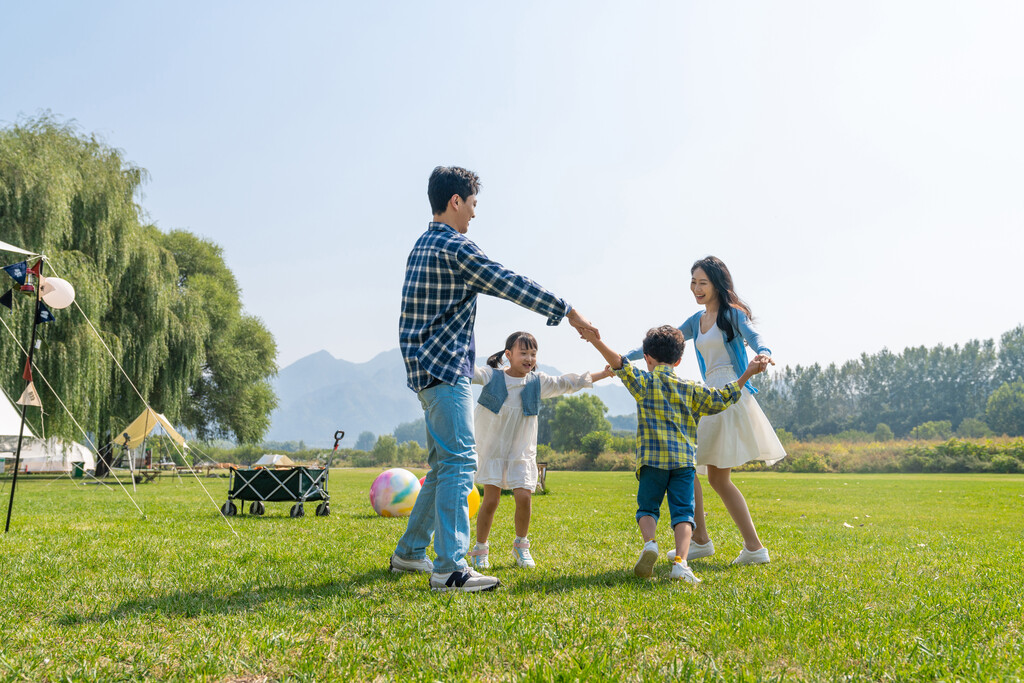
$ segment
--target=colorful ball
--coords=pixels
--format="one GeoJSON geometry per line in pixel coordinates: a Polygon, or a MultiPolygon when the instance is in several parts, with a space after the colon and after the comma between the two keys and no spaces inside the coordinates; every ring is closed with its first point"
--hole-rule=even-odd
{"type": "MultiPolygon", "coordinates": [[[[475,516],[479,509],[481,498],[478,490],[476,486],[473,486],[467,500],[469,509],[469,516],[471,520],[475,516]]],[[[421,487],[424,484],[426,476],[426,474],[418,480],[421,487]]]]}
{"type": "Polygon", "coordinates": [[[383,517],[392,517],[407,516],[411,513],[421,487],[415,476],[407,470],[400,468],[392,468],[378,475],[371,486],[369,496],[371,504],[376,513],[383,517]]]}

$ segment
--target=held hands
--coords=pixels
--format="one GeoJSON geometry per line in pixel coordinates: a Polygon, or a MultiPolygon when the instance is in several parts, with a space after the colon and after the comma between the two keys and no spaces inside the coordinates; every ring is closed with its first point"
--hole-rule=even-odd
{"type": "Polygon", "coordinates": [[[568,314],[567,317],[569,324],[579,332],[582,338],[587,339],[583,332],[587,331],[592,332],[599,341],[600,333],[596,327],[578,313],[577,309],[573,308],[568,314]]]}
{"type": "Polygon", "coordinates": [[[769,363],[774,364],[771,360],[771,358],[765,355],[760,354],[748,363],[748,368],[747,370],[749,374],[754,375],[761,373],[767,370],[769,363]]]}
{"type": "Polygon", "coordinates": [[[591,327],[592,328],[577,328],[581,335],[581,338],[593,344],[594,343],[600,340],[600,336],[597,330],[591,327]]]}
{"type": "MultiPolygon", "coordinates": [[[[760,353],[755,356],[753,360],[759,362],[765,362],[773,366],[776,364],[769,354],[760,353]]],[[[765,369],[768,368],[766,364],[765,369]]]]}

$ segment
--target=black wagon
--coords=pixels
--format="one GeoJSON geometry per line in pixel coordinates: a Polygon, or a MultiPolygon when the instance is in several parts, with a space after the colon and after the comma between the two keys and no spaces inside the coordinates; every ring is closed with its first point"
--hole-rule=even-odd
{"type": "Polygon", "coordinates": [[[308,467],[304,466],[233,468],[231,472],[227,502],[221,507],[221,513],[226,516],[236,516],[240,510],[234,501],[250,501],[249,514],[260,516],[265,514],[265,502],[293,502],[289,516],[295,518],[305,516],[304,503],[319,501],[315,511],[316,516],[328,516],[330,512],[330,498],[328,490],[328,479],[330,464],[345,433],[340,430],[335,433],[335,446],[324,467],[308,467]]]}

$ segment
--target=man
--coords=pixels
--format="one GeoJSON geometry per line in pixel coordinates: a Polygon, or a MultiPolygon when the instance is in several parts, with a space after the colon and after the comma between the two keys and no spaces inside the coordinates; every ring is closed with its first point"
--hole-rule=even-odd
{"type": "Polygon", "coordinates": [[[434,219],[415,244],[407,261],[400,321],[400,344],[408,375],[408,386],[417,393],[424,410],[427,432],[428,463],[430,467],[405,531],[390,561],[391,571],[430,572],[430,587],[435,590],[485,591],[498,587],[499,579],[471,571],[464,558],[471,540],[467,498],[473,486],[476,464],[471,383],[475,361],[474,325],[477,293],[501,297],[548,317],[548,325],[557,325],[564,316],[575,329],[598,331],[571,306],[526,277],[520,276],[491,260],[465,235],[474,216],[480,182],[476,174],[460,167],[436,167],[428,180],[428,195],[434,219]],[[433,564],[425,555],[433,534],[437,560],[433,564]]]}

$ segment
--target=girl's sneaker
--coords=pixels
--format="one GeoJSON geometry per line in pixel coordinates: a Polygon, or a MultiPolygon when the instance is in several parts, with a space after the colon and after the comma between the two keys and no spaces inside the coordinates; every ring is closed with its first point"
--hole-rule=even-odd
{"type": "Polygon", "coordinates": [[[522,568],[533,568],[536,566],[529,549],[530,545],[529,539],[517,537],[514,542],[512,552],[517,565],[522,568]]]}
{"type": "Polygon", "coordinates": [[[682,580],[694,585],[699,584],[702,580],[695,576],[684,559],[676,555],[670,575],[670,579],[682,580]]]}
{"type": "Polygon", "coordinates": [[[482,543],[477,542],[469,554],[472,565],[474,569],[484,569],[489,568],[489,561],[488,557],[489,553],[489,543],[482,543]]]}

